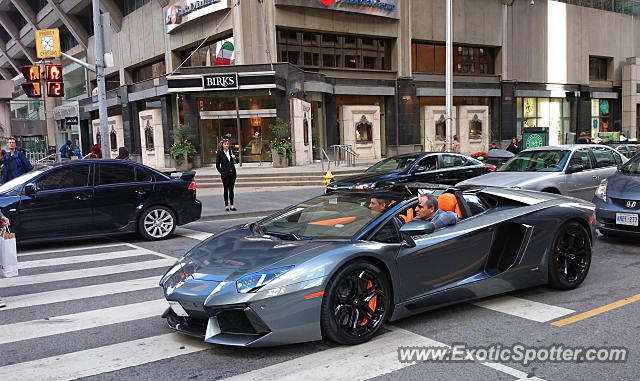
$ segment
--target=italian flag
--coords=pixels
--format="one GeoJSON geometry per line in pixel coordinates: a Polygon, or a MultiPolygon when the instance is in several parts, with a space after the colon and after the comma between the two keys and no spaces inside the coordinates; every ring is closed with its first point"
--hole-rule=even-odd
{"type": "Polygon", "coordinates": [[[234,49],[234,47],[232,43],[226,40],[222,45],[219,51],[213,66],[226,65],[230,65],[232,56],[234,49]]]}

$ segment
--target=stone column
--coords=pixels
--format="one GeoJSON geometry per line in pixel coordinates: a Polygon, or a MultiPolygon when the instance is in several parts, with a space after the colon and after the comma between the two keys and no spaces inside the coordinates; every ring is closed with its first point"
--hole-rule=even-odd
{"type": "Polygon", "coordinates": [[[622,77],[622,131],[628,131],[630,136],[626,138],[638,138],[637,113],[637,105],[640,101],[637,90],[640,71],[640,57],[629,57],[623,66],[622,77]]]}

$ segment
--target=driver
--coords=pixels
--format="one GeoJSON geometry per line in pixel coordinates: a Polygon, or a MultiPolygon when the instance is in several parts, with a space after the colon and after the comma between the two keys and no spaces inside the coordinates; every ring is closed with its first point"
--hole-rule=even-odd
{"type": "Polygon", "coordinates": [[[438,208],[438,200],[433,194],[423,194],[418,199],[419,203],[415,208],[415,212],[416,216],[413,220],[418,220],[431,222],[435,225],[436,229],[456,224],[458,220],[458,217],[456,213],[448,211],[444,211],[438,208]]]}

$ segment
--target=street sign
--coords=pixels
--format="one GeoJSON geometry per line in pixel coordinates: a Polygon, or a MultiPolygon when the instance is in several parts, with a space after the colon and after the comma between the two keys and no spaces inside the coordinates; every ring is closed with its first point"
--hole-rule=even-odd
{"type": "Polygon", "coordinates": [[[36,30],[35,34],[37,57],[40,58],[55,58],[61,56],[60,41],[59,30],[56,28],[54,29],[36,30]]]}
{"type": "Polygon", "coordinates": [[[76,116],[74,117],[65,117],[65,124],[68,125],[78,125],[78,117],[76,116]]]}

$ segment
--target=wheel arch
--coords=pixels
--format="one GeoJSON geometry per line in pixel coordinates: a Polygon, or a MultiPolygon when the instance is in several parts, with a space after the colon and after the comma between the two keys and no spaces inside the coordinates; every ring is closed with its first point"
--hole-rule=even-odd
{"type": "Polygon", "coordinates": [[[560,190],[556,187],[552,186],[548,186],[544,188],[540,191],[544,192],[561,195],[561,194],[560,190]]]}
{"type": "Polygon", "coordinates": [[[591,229],[588,223],[588,222],[581,218],[575,217],[573,217],[568,219],[563,223],[566,224],[573,222],[576,222],[580,224],[586,231],[589,237],[591,245],[592,244],[593,244],[594,237],[592,236],[591,229]]]}
{"type": "Polygon", "coordinates": [[[166,203],[156,202],[154,202],[140,209],[140,210],[136,217],[136,223],[138,223],[142,215],[148,210],[154,207],[164,207],[170,210],[174,215],[176,219],[176,226],[179,226],[180,224],[179,216],[175,208],[166,203]]]}

